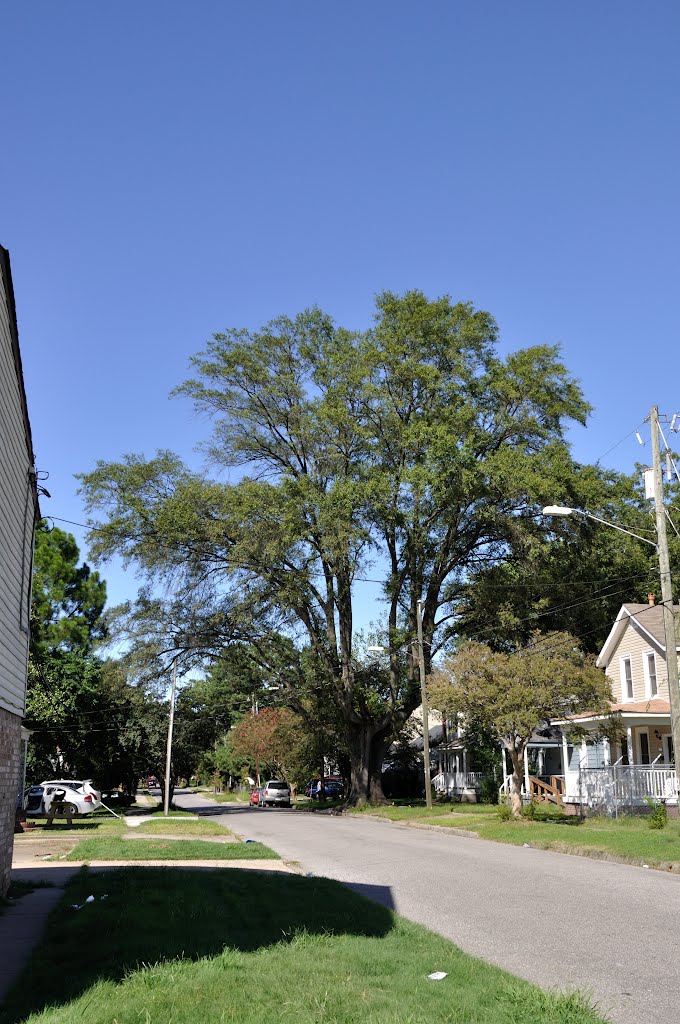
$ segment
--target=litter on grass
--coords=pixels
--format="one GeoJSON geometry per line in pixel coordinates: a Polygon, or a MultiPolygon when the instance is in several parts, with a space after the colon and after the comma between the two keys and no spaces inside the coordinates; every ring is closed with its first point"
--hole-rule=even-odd
{"type": "MultiPolygon", "coordinates": [[[[85,899],[84,903],[80,905],[76,904],[72,904],[71,908],[75,910],[79,910],[87,904],[95,902],[95,898],[92,894],[85,899]]],[[[100,897],[100,900],[106,900],[109,894],[105,894],[100,897]]]]}
{"type": "Polygon", "coordinates": [[[445,979],[447,976],[447,972],[437,971],[428,975],[428,979],[438,981],[445,979]]]}

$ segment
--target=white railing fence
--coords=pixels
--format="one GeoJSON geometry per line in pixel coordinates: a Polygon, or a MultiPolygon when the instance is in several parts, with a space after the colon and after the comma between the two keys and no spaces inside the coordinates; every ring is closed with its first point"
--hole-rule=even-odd
{"type": "Polygon", "coordinates": [[[482,772],[444,772],[438,774],[433,777],[432,782],[436,792],[446,793],[457,792],[461,792],[466,789],[472,789],[477,790],[481,787],[482,772]]]}
{"type": "Polygon", "coordinates": [[[594,769],[581,769],[578,780],[579,794],[582,802],[594,808],[601,808],[612,811],[619,807],[643,805],[646,799],[677,801],[678,795],[677,775],[674,768],[667,766],[629,766],[618,764],[613,766],[594,769]]]}

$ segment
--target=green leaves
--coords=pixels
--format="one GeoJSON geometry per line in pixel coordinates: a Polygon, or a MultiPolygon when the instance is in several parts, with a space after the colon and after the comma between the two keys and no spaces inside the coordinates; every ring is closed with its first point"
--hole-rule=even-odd
{"type": "Polygon", "coordinates": [[[545,721],[558,720],[586,710],[595,714],[608,712],[611,700],[610,686],[606,677],[581,650],[573,637],[562,633],[534,633],[530,643],[518,650],[510,652],[492,650],[488,645],[475,642],[465,643],[447,663],[434,695],[440,702],[446,701],[448,710],[454,710],[490,730],[511,749],[523,749],[535,728],[545,721]]]}

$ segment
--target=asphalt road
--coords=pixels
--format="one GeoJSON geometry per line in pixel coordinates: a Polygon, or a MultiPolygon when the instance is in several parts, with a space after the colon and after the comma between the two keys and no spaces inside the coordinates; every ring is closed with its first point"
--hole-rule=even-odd
{"type": "Polygon", "coordinates": [[[349,816],[335,816],[225,805],[179,791],[174,800],[187,809],[220,814],[223,823],[243,837],[266,842],[284,858],[300,862],[305,872],[337,879],[452,940],[463,949],[544,987],[588,991],[600,1009],[617,1024],[642,1024],[646,1022],[680,1023],[679,961],[676,929],[680,921],[680,877],[652,870],[500,844],[349,816]]]}

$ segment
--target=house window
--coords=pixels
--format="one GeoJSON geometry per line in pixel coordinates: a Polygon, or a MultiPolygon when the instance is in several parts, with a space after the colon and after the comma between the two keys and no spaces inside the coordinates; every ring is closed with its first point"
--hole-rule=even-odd
{"type": "Polygon", "coordinates": [[[621,658],[621,669],[622,691],[622,695],[625,700],[633,700],[633,688],[632,667],[630,657],[621,658]]]}
{"type": "Polygon", "coordinates": [[[650,652],[645,655],[645,662],[648,685],[648,696],[651,698],[658,696],[658,688],[655,659],[655,654],[650,652]]]}

